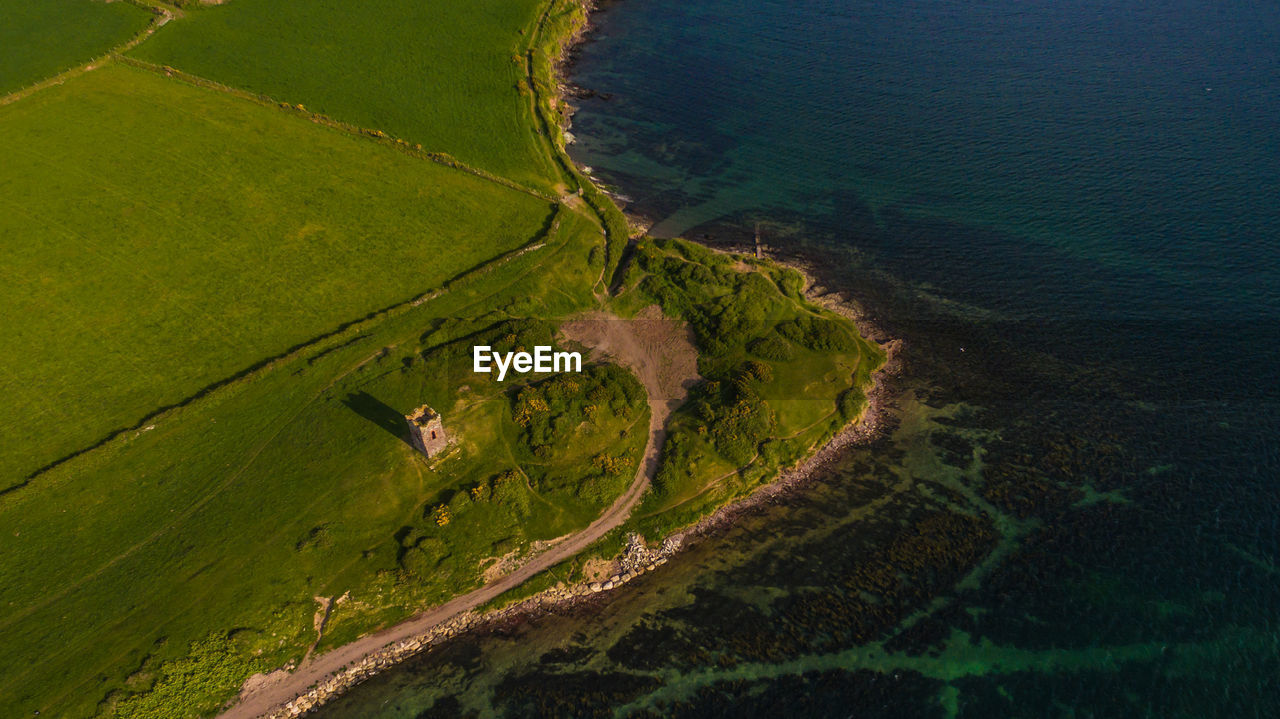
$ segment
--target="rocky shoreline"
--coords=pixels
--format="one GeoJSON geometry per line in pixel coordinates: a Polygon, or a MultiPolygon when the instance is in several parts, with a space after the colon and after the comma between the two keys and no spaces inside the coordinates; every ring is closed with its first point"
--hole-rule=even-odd
{"type": "MultiPolygon", "coordinates": [[[[881,368],[874,374],[863,412],[809,457],[741,499],[723,506],[698,522],[664,538],[658,546],[650,547],[640,535],[629,534],[623,553],[613,561],[612,573],[607,579],[567,585],[563,583],[507,607],[480,614],[465,612],[421,634],[398,642],[370,654],[271,713],[265,719],[292,719],[309,713],[371,677],[462,633],[554,610],[562,610],[578,602],[615,589],[663,565],[684,548],[700,539],[728,528],[738,518],[765,503],[776,502],[831,467],[850,448],[867,444],[886,433],[889,425],[888,406],[892,398],[891,379],[901,374],[901,340],[883,342],[887,357],[881,368]]],[[[879,331],[865,322],[854,307],[810,282],[806,293],[812,301],[854,320],[866,337],[877,336],[879,331]]],[[[791,262],[786,264],[810,277],[807,268],[791,262]]]]}
{"type": "Polygon", "coordinates": [[[307,714],[373,676],[419,654],[444,641],[471,630],[547,609],[615,588],[667,562],[669,554],[664,553],[665,547],[656,551],[643,550],[618,559],[618,572],[603,582],[582,583],[569,586],[559,585],[511,606],[484,614],[465,612],[417,636],[400,641],[364,657],[278,709],[264,716],[268,719],[289,719],[307,714]]]}

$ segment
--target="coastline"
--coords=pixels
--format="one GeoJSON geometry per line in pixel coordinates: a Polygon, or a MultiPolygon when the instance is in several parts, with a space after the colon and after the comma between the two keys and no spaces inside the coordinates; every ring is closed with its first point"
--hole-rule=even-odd
{"type": "MultiPolygon", "coordinates": [[[[622,554],[610,560],[611,574],[606,580],[559,584],[513,604],[478,614],[474,611],[446,612],[449,602],[383,631],[421,622],[444,611],[447,616],[406,638],[391,643],[365,655],[322,680],[306,692],[262,715],[266,719],[287,719],[304,716],[370,678],[451,639],[471,631],[491,629],[510,621],[519,621],[553,611],[566,609],[619,588],[642,575],[655,570],[692,544],[729,528],[741,517],[764,504],[777,502],[813,481],[851,449],[869,444],[890,430],[888,410],[894,396],[893,379],[901,375],[903,342],[896,339],[880,343],[887,353],[884,363],[874,372],[862,412],[799,463],[778,473],[771,481],[762,484],[746,496],[722,506],[700,520],[665,537],[653,549],[633,534],[622,554]]],[[[879,335],[878,329],[863,320],[855,308],[815,284],[805,266],[795,262],[778,262],[805,274],[807,299],[854,320],[865,336],[879,335]]],[[[289,675],[276,672],[268,675],[258,674],[248,678],[235,702],[237,706],[289,675]]]]}
{"type": "MultiPolygon", "coordinates": [[[[422,630],[366,653],[321,678],[304,693],[257,716],[266,719],[286,719],[307,715],[372,677],[453,638],[587,602],[661,566],[685,548],[732,526],[739,518],[762,505],[780,500],[814,480],[853,448],[869,444],[889,431],[888,409],[895,393],[891,381],[902,373],[901,339],[890,339],[861,313],[860,308],[816,283],[814,269],[798,259],[781,260],[766,252],[769,261],[799,271],[805,278],[805,297],[811,302],[853,321],[863,336],[879,344],[886,352],[885,360],[872,375],[862,411],[804,459],[752,490],[748,495],[721,506],[698,521],[662,538],[655,548],[648,548],[643,538],[631,535],[622,554],[608,561],[611,567],[608,579],[556,585],[512,604],[485,612],[448,610],[450,605],[465,595],[427,610],[372,635],[368,639],[414,625],[424,625],[422,630]]],[[[586,41],[592,28],[591,15],[602,10],[600,0],[573,0],[584,12],[583,21],[574,25],[560,41],[560,54],[552,60],[552,81],[557,90],[552,107],[557,130],[568,137],[574,108],[568,100],[584,90],[566,79],[577,47],[586,41]]],[[[230,716],[263,691],[292,675],[296,667],[248,677],[237,697],[226,705],[219,717],[230,716]]],[[[587,169],[573,162],[566,151],[563,158],[612,200],[625,207],[628,199],[605,187],[587,169]]],[[[631,227],[649,227],[649,220],[622,209],[631,227]]],[[[750,256],[753,250],[731,249],[750,256]]],[[[726,250],[698,242],[716,251],[726,250]]]]}

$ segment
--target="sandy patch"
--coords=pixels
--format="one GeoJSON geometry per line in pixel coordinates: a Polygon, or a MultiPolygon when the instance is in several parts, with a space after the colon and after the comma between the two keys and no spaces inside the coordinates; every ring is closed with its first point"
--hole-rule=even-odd
{"type": "Polygon", "coordinates": [[[491,557],[481,560],[480,567],[492,563],[482,571],[482,579],[486,584],[503,576],[518,567],[520,551],[517,547],[501,557],[491,557]]]}
{"type": "Polygon", "coordinates": [[[631,369],[645,386],[650,400],[683,401],[690,387],[700,379],[697,369],[697,352],[691,331],[686,322],[665,318],[657,305],[644,308],[634,319],[622,319],[604,312],[592,312],[564,323],[560,332],[567,339],[591,348],[593,357],[609,359],[631,369]]]}
{"type": "Polygon", "coordinates": [[[585,563],[583,569],[585,577],[585,581],[602,581],[614,574],[614,561],[601,558],[592,558],[585,563]]]}

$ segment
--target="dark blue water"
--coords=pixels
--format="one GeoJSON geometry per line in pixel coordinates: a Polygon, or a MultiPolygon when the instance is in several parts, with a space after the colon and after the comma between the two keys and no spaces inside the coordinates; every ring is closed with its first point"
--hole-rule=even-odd
{"type": "Polygon", "coordinates": [[[653,233],[734,245],[758,228],[778,254],[815,262],[824,285],[847,292],[888,335],[907,341],[905,375],[895,381],[894,430],[874,446],[853,451],[830,475],[597,604],[519,621],[456,642],[369,683],[321,714],[333,717],[669,715],[694,716],[1280,716],[1280,370],[1280,9],[1276,5],[1196,2],[927,2],[622,0],[601,14],[571,73],[574,82],[598,94],[578,100],[572,154],[653,223],[653,233]]]}

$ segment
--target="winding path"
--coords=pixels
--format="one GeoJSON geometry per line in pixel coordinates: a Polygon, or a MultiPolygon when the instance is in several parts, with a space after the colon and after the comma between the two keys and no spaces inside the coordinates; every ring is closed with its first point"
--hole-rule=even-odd
{"type": "Polygon", "coordinates": [[[604,513],[584,529],[549,548],[509,574],[406,621],[311,659],[286,677],[244,694],[238,702],[218,719],[254,719],[271,713],[365,656],[420,635],[462,613],[477,608],[541,572],[579,553],[628,518],[655,476],[670,414],[682,403],[688,386],[696,379],[696,353],[685,325],[650,314],[634,320],[620,320],[602,312],[566,323],[562,329],[567,338],[580,343],[632,369],[644,384],[650,409],[649,434],[641,461],[631,485],[604,513]]]}

